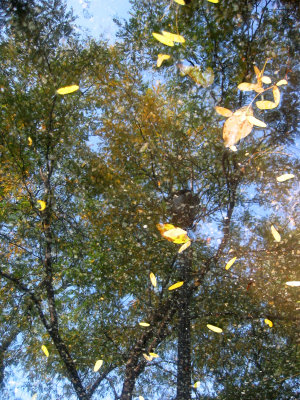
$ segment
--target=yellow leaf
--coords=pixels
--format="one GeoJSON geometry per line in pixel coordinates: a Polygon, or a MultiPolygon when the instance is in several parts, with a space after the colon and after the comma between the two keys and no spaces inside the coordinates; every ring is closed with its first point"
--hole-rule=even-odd
{"type": "Polygon", "coordinates": [[[277,107],[279,105],[280,99],[280,92],[279,88],[275,85],[273,88],[273,91],[274,101],[277,107]]]}
{"type": "Polygon", "coordinates": [[[277,107],[276,103],[275,103],[271,101],[257,101],[256,104],[256,106],[260,109],[264,110],[269,109],[273,109],[277,107]]]}
{"type": "Polygon", "coordinates": [[[253,116],[247,116],[248,121],[252,124],[256,126],[262,127],[264,128],[268,126],[262,121],[258,119],[253,116]]]}
{"type": "Polygon", "coordinates": [[[184,284],[184,281],[180,281],[174,284],[167,289],[170,291],[176,289],[180,287],[184,284]]]}
{"type": "Polygon", "coordinates": [[[223,331],[222,329],[213,325],[209,324],[207,324],[207,328],[217,333],[222,333],[223,331]]]}
{"type": "Polygon", "coordinates": [[[285,283],[287,285],[293,287],[299,287],[300,285],[300,281],[289,281],[285,283]]]}
{"type": "Polygon", "coordinates": [[[225,269],[227,270],[233,265],[237,258],[238,257],[235,257],[233,258],[226,264],[225,269]]]}
{"type": "Polygon", "coordinates": [[[217,113],[225,117],[231,117],[233,114],[234,113],[230,110],[226,108],[222,107],[216,106],[215,109],[217,113]]]}
{"type": "Polygon", "coordinates": [[[260,70],[259,70],[257,66],[254,65],[254,69],[256,76],[257,80],[259,81],[261,78],[261,74],[262,74],[260,70]]]}
{"type": "Polygon", "coordinates": [[[150,361],[148,362],[152,361],[152,357],[147,355],[146,353],[143,353],[143,357],[148,361],[150,361]]]}
{"type": "Polygon", "coordinates": [[[165,231],[170,230],[175,228],[175,226],[171,224],[157,224],[156,226],[158,230],[159,230],[162,235],[165,231]]]}
{"type": "Polygon", "coordinates": [[[180,43],[184,43],[185,41],[184,37],[180,35],[171,33],[166,31],[162,31],[163,36],[167,38],[167,39],[171,41],[180,43]]]}
{"type": "Polygon", "coordinates": [[[47,357],[49,357],[49,352],[46,346],[44,345],[42,345],[41,348],[44,353],[46,356],[47,357]]]}
{"type": "Polygon", "coordinates": [[[178,253],[181,253],[191,245],[191,241],[190,240],[188,241],[181,246],[178,251],[178,253]]]}
{"type": "Polygon", "coordinates": [[[264,321],[269,327],[273,327],[273,322],[268,319],[265,319],[264,321]]]}
{"type": "MultiPolygon", "coordinates": [[[[140,395],[139,398],[139,400],[145,400],[144,397],[140,395]]],[[[176,1],[177,0],[175,0],[175,1],[176,1]]]]}
{"type": "Polygon", "coordinates": [[[187,233],[186,231],[180,228],[174,228],[164,232],[163,235],[165,238],[169,239],[174,242],[176,241],[177,243],[185,243],[188,239],[186,240],[181,236],[186,237],[187,233]],[[179,242],[178,241],[179,239],[179,242]],[[184,241],[181,241],[182,240],[184,241]]]}
{"type": "Polygon", "coordinates": [[[145,322],[140,322],[139,325],[144,327],[148,327],[151,325],[149,323],[145,322]]]}
{"type": "Polygon", "coordinates": [[[281,237],[280,235],[273,225],[271,227],[271,232],[276,242],[280,242],[281,241],[281,237]]]}
{"type": "Polygon", "coordinates": [[[40,206],[40,211],[43,211],[46,207],[46,202],[41,200],[37,200],[37,204],[38,202],[40,206]]]}
{"type": "Polygon", "coordinates": [[[276,178],[278,182],[283,182],[290,179],[294,178],[294,175],[292,174],[284,174],[276,178]]]}
{"type": "Polygon", "coordinates": [[[31,137],[26,138],[28,139],[28,145],[31,146],[33,142],[31,138],[31,137]]]}
{"type": "Polygon", "coordinates": [[[157,281],[155,276],[151,271],[150,275],[150,279],[153,286],[156,287],[157,285],[157,281]]]}
{"type": "Polygon", "coordinates": [[[237,152],[237,147],[233,145],[234,146],[231,146],[229,147],[231,151],[236,152],[237,152]]]}
{"type": "Polygon", "coordinates": [[[71,86],[66,86],[58,89],[57,92],[58,94],[63,95],[75,92],[76,91],[80,88],[79,87],[78,85],[69,85],[71,86]]]}
{"type": "Polygon", "coordinates": [[[276,83],[276,86],[287,85],[288,84],[287,80],[283,79],[279,81],[276,83]]]}
{"type": "Polygon", "coordinates": [[[152,33],[153,37],[160,42],[166,45],[171,47],[174,46],[174,42],[171,40],[167,38],[167,37],[157,33],[152,33]]]}
{"type": "Polygon", "coordinates": [[[173,0],[180,5],[185,5],[185,1],[183,0],[173,0]]]}
{"type": "Polygon", "coordinates": [[[228,147],[234,146],[240,139],[246,137],[251,133],[253,126],[247,119],[247,116],[253,115],[252,107],[246,106],[234,112],[232,116],[225,121],[223,129],[223,137],[225,146],[228,147]]]}
{"type": "Polygon", "coordinates": [[[159,355],[155,353],[151,352],[150,351],[149,355],[154,358],[159,358],[159,355]]]}
{"type": "Polygon", "coordinates": [[[261,81],[266,84],[270,84],[272,82],[270,78],[271,77],[266,76],[262,76],[261,81]]]}
{"type": "Polygon", "coordinates": [[[169,59],[170,57],[170,55],[162,54],[158,54],[157,63],[157,67],[160,67],[162,65],[163,61],[169,59]]]}
{"type": "Polygon", "coordinates": [[[219,0],[206,0],[212,3],[219,3],[219,0]]]}
{"type": "Polygon", "coordinates": [[[199,387],[200,383],[200,381],[198,381],[194,383],[193,387],[195,388],[199,387]]]}
{"type": "Polygon", "coordinates": [[[238,85],[238,89],[242,91],[250,91],[255,90],[255,89],[257,85],[257,84],[242,82],[244,83],[242,83],[238,85]]]}
{"type": "Polygon", "coordinates": [[[100,369],[103,364],[103,360],[97,360],[94,366],[94,372],[96,372],[100,369]]]}

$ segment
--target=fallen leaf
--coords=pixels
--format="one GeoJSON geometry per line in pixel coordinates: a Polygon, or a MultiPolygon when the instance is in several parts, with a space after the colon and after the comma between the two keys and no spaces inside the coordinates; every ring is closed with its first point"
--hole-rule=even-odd
{"type": "Polygon", "coordinates": [[[143,357],[148,361],[150,361],[148,362],[152,361],[152,357],[147,355],[146,353],[143,353],[143,357]]]}
{"type": "Polygon", "coordinates": [[[167,39],[171,41],[180,43],[184,43],[185,41],[184,37],[180,35],[171,33],[166,31],[162,31],[163,36],[167,38],[167,39]]]}
{"type": "Polygon", "coordinates": [[[223,331],[222,329],[213,325],[209,324],[207,324],[207,328],[217,333],[222,333],[223,331]]]}
{"type": "Polygon", "coordinates": [[[238,89],[242,91],[251,91],[257,89],[257,84],[249,83],[245,82],[243,82],[238,85],[238,89]]]}
{"type": "Polygon", "coordinates": [[[184,281],[180,281],[176,283],[169,287],[168,290],[171,291],[180,287],[184,284],[184,281]]]}
{"type": "Polygon", "coordinates": [[[206,0],[212,3],[219,3],[219,0],[206,0]]]}
{"type": "Polygon", "coordinates": [[[167,38],[167,37],[157,33],[152,33],[153,37],[160,42],[166,45],[171,47],[174,46],[174,42],[171,40],[167,38]]]}
{"type": "Polygon", "coordinates": [[[233,145],[234,146],[231,146],[229,147],[231,151],[236,152],[237,152],[237,147],[233,145]]]}
{"type": "Polygon", "coordinates": [[[33,142],[31,138],[31,137],[26,138],[28,139],[28,145],[31,146],[33,142]]]}
{"type": "Polygon", "coordinates": [[[217,113],[225,117],[231,117],[233,114],[234,113],[230,110],[226,108],[222,107],[216,106],[215,109],[217,113]]]}
{"type": "Polygon", "coordinates": [[[266,319],[264,320],[265,324],[266,324],[270,327],[273,327],[273,322],[268,319],[266,319]]]}
{"type": "Polygon", "coordinates": [[[144,327],[148,327],[151,325],[149,323],[145,322],[140,322],[139,325],[144,327]]]}
{"type": "Polygon", "coordinates": [[[224,124],[223,131],[223,137],[225,146],[228,147],[235,145],[240,139],[246,137],[252,132],[253,124],[248,121],[247,116],[252,116],[253,112],[252,107],[246,106],[241,108],[234,112],[232,116],[227,119],[224,124]]]}
{"type": "Polygon", "coordinates": [[[71,86],[66,86],[58,89],[57,92],[58,94],[63,95],[75,92],[76,91],[80,88],[79,87],[78,85],[69,85],[71,86]]]}
{"type": "Polygon", "coordinates": [[[154,273],[151,272],[150,275],[150,279],[153,286],[156,287],[157,285],[157,281],[155,276],[154,273]]]}
{"type": "Polygon", "coordinates": [[[278,182],[283,182],[290,179],[294,178],[294,175],[292,174],[284,174],[276,178],[278,182]]]}
{"type": "Polygon", "coordinates": [[[293,287],[299,287],[300,285],[300,281],[289,281],[285,283],[287,285],[293,287]]]}
{"type": "Polygon", "coordinates": [[[274,101],[277,107],[279,105],[280,101],[280,92],[279,88],[275,85],[273,88],[273,91],[274,101]]]}
{"type": "MultiPolygon", "coordinates": [[[[140,395],[139,398],[139,400],[145,400],[144,397],[140,395]]],[[[176,1],[177,0],[175,0],[175,1],[176,1]]]]}
{"type": "Polygon", "coordinates": [[[256,106],[260,109],[264,110],[269,109],[273,109],[277,107],[276,103],[272,102],[273,101],[269,101],[265,100],[267,101],[258,101],[256,102],[256,106]]]}
{"type": "Polygon", "coordinates": [[[46,202],[41,200],[37,200],[37,204],[38,202],[40,206],[40,211],[43,211],[46,207],[46,202]]]}
{"type": "Polygon", "coordinates": [[[271,227],[271,232],[276,242],[280,242],[281,241],[281,237],[280,235],[273,225],[271,227]]]}
{"type": "Polygon", "coordinates": [[[195,388],[199,387],[200,383],[200,381],[198,381],[194,383],[193,387],[195,388]]]}
{"type": "Polygon", "coordinates": [[[44,353],[46,356],[47,357],[49,357],[49,352],[46,346],[44,345],[42,345],[41,348],[44,353]]]}
{"type": "Polygon", "coordinates": [[[287,80],[283,79],[279,81],[276,83],[276,86],[287,85],[288,84],[287,80]]]}
{"type": "Polygon", "coordinates": [[[151,352],[149,352],[149,355],[154,358],[159,358],[159,355],[155,353],[151,352]]]}
{"type": "Polygon", "coordinates": [[[272,81],[271,81],[270,77],[266,76],[262,76],[261,81],[266,84],[271,84],[272,81]]]}
{"type": "Polygon", "coordinates": [[[162,65],[163,61],[164,61],[170,58],[170,55],[162,54],[158,54],[157,63],[157,67],[160,67],[162,65]]]}
{"type": "Polygon", "coordinates": [[[181,246],[178,251],[178,253],[181,253],[191,245],[191,241],[190,240],[188,241],[181,246]]]}
{"type": "Polygon", "coordinates": [[[248,121],[252,124],[256,126],[262,127],[264,128],[268,126],[262,121],[258,119],[253,116],[247,116],[248,121]]]}
{"type": "Polygon", "coordinates": [[[96,372],[100,369],[103,364],[103,360],[97,360],[94,366],[94,372],[96,372]]]}
{"type": "Polygon", "coordinates": [[[237,258],[238,257],[235,257],[233,258],[226,264],[225,269],[227,270],[233,265],[237,258]]]}
{"type": "Polygon", "coordinates": [[[185,5],[185,1],[183,0],[173,0],[180,5],[185,5]]]}

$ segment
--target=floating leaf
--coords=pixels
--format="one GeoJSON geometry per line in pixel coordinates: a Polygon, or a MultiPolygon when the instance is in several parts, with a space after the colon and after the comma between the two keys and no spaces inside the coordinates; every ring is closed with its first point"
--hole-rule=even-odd
{"type": "Polygon", "coordinates": [[[294,178],[294,175],[292,174],[284,174],[276,178],[278,182],[283,182],[290,179],[294,178]]]}
{"type": "Polygon", "coordinates": [[[212,3],[219,3],[219,0],[206,0],[212,3]]]}
{"type": "Polygon", "coordinates": [[[49,357],[49,352],[46,346],[44,345],[42,345],[41,348],[44,353],[46,356],[47,357],[49,357]]]}
{"type": "Polygon", "coordinates": [[[270,327],[273,327],[273,322],[268,319],[266,319],[264,320],[265,324],[266,324],[270,327]]]}
{"type": "Polygon", "coordinates": [[[262,121],[258,119],[253,116],[247,116],[248,121],[252,124],[256,126],[262,127],[264,128],[268,126],[262,121]]]}
{"type": "Polygon", "coordinates": [[[167,39],[171,41],[180,43],[184,43],[185,41],[184,37],[180,35],[171,33],[166,31],[162,31],[163,36],[167,38],[167,39]]]}
{"type": "Polygon", "coordinates": [[[231,117],[233,114],[234,113],[230,110],[226,108],[222,107],[216,106],[215,109],[217,113],[225,117],[231,117]]]}
{"type": "Polygon", "coordinates": [[[27,139],[28,141],[28,145],[31,146],[33,142],[31,138],[32,137],[28,137],[27,139]]]}
{"type": "Polygon", "coordinates": [[[183,66],[181,63],[177,66],[179,67],[181,76],[185,76],[188,75],[195,83],[204,87],[208,87],[209,86],[213,83],[214,79],[214,73],[212,69],[213,68],[208,67],[204,72],[202,71],[201,70],[199,66],[183,66]]]}
{"type": "Polygon", "coordinates": [[[240,139],[245,137],[249,135],[253,128],[253,124],[248,121],[247,116],[252,116],[253,112],[252,107],[246,106],[241,108],[234,112],[232,116],[225,121],[223,129],[223,137],[225,146],[228,147],[235,145],[240,139]]]}
{"type": "Polygon", "coordinates": [[[180,281],[176,283],[169,287],[168,290],[171,291],[176,289],[180,287],[184,284],[184,281],[180,281]]]}
{"type": "Polygon", "coordinates": [[[269,109],[273,109],[277,107],[276,103],[275,103],[271,101],[263,100],[265,101],[258,101],[256,102],[256,106],[260,109],[264,110],[269,109]]]}
{"type": "Polygon", "coordinates": [[[174,229],[175,227],[174,225],[170,224],[157,224],[156,226],[157,228],[160,232],[162,234],[168,230],[174,229]]]}
{"type": "Polygon", "coordinates": [[[160,42],[166,45],[171,47],[174,46],[174,42],[171,40],[167,38],[167,37],[157,33],[152,33],[153,37],[160,42]]]}
{"type": "Polygon", "coordinates": [[[280,92],[279,88],[275,85],[273,88],[273,91],[274,101],[277,107],[279,105],[280,99],[280,92]]]}
{"type": "Polygon", "coordinates": [[[43,211],[46,207],[46,202],[41,200],[37,200],[37,204],[38,202],[40,206],[40,211],[43,211]]]}
{"type": "Polygon", "coordinates": [[[145,322],[140,322],[139,325],[143,327],[148,327],[151,325],[149,323],[145,322]]]}
{"type": "Polygon", "coordinates": [[[163,61],[169,59],[170,57],[170,55],[162,54],[158,54],[157,63],[157,67],[160,67],[162,65],[163,61]]]}
{"type": "Polygon", "coordinates": [[[200,381],[198,381],[194,383],[193,387],[195,388],[199,387],[200,383],[200,381]]]}
{"type": "Polygon", "coordinates": [[[271,227],[271,232],[276,242],[280,242],[281,241],[281,237],[280,235],[273,225],[271,227]]]}
{"type": "Polygon", "coordinates": [[[283,79],[279,81],[276,83],[276,86],[287,85],[288,84],[287,80],[283,79]]]}
{"type": "Polygon", "coordinates": [[[228,147],[231,149],[229,150],[232,150],[233,152],[237,152],[237,147],[233,145],[233,146],[228,147]]]}
{"type": "Polygon", "coordinates": [[[185,5],[185,1],[183,0],[173,0],[180,5],[185,5]]]}
{"type": "Polygon", "coordinates": [[[262,76],[261,81],[266,84],[271,84],[272,81],[271,81],[270,77],[266,76],[262,76]]]}
{"type": "Polygon", "coordinates": [[[94,366],[94,372],[96,372],[100,369],[103,364],[103,360],[97,360],[94,366]]]}
{"type": "Polygon", "coordinates": [[[190,240],[189,239],[186,231],[180,228],[175,228],[168,230],[162,234],[165,238],[173,242],[173,243],[182,244],[180,243],[185,243],[190,240]]]}
{"type": "Polygon", "coordinates": [[[191,241],[190,240],[188,241],[181,246],[178,251],[178,253],[181,253],[191,245],[191,241]]]}
{"type": "Polygon", "coordinates": [[[238,89],[242,91],[250,91],[255,90],[255,89],[257,85],[257,84],[242,82],[244,83],[242,83],[238,85],[238,89]]]}
{"type": "Polygon", "coordinates": [[[149,352],[149,355],[154,358],[159,358],[159,355],[155,353],[151,352],[149,352]]]}
{"type": "MultiPolygon", "coordinates": [[[[145,400],[144,397],[140,395],[139,398],[139,400],[145,400]]],[[[177,0],[175,0],[175,1],[176,1],[177,0]]]]}
{"type": "Polygon", "coordinates": [[[153,286],[156,287],[157,285],[157,281],[155,276],[154,273],[151,272],[150,275],[150,279],[153,286]]]}
{"type": "Polygon", "coordinates": [[[150,361],[148,362],[152,361],[152,357],[147,355],[146,353],[143,353],[143,357],[148,361],[150,361]]]}
{"type": "Polygon", "coordinates": [[[222,329],[213,325],[209,324],[207,324],[207,328],[217,333],[222,333],[223,331],[222,329]]]}
{"type": "Polygon", "coordinates": [[[238,257],[235,257],[233,258],[226,264],[225,269],[227,270],[233,265],[237,258],[238,257]]]}
{"type": "Polygon", "coordinates": [[[71,86],[66,86],[58,89],[57,92],[58,94],[63,95],[75,92],[76,91],[80,88],[79,87],[78,85],[69,85],[71,86]]]}
{"type": "Polygon", "coordinates": [[[300,281],[289,281],[285,283],[287,285],[293,287],[299,287],[300,285],[300,281]]]}

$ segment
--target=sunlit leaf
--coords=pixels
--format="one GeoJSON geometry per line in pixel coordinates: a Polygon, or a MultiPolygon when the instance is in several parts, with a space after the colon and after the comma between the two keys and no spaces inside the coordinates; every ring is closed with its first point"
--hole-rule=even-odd
{"type": "Polygon", "coordinates": [[[277,107],[279,105],[280,101],[280,92],[279,88],[275,85],[273,88],[273,91],[274,101],[277,107]]]}
{"type": "Polygon", "coordinates": [[[32,137],[28,137],[27,139],[28,141],[28,145],[31,146],[33,142],[31,138],[32,137]]]}
{"type": "Polygon", "coordinates": [[[294,175],[292,174],[284,174],[276,178],[278,182],[283,182],[290,179],[294,178],[294,175]]]}
{"type": "Polygon", "coordinates": [[[261,78],[261,74],[262,74],[258,67],[255,65],[254,64],[254,69],[256,76],[257,80],[260,80],[261,78]]]}
{"type": "Polygon", "coordinates": [[[293,287],[299,287],[300,285],[300,281],[289,281],[285,283],[287,285],[293,287]]]}
{"type": "Polygon", "coordinates": [[[156,33],[152,33],[153,37],[160,42],[166,45],[171,47],[174,46],[174,42],[166,37],[166,36],[156,33]]]}
{"type": "Polygon", "coordinates": [[[157,63],[157,67],[160,67],[162,65],[163,61],[169,59],[170,57],[170,55],[162,54],[158,54],[157,63]]]}
{"type": "Polygon", "coordinates": [[[258,119],[253,116],[247,116],[248,121],[254,125],[257,126],[262,127],[264,128],[268,126],[262,121],[258,119]]]}
{"type": "MultiPolygon", "coordinates": [[[[145,400],[143,396],[140,395],[139,398],[139,400],[145,400]]],[[[177,0],[173,0],[175,1],[177,0]]]]}
{"type": "Polygon", "coordinates": [[[139,152],[142,153],[143,152],[148,148],[149,144],[147,141],[146,144],[145,142],[141,148],[140,148],[139,152]]]}
{"type": "Polygon", "coordinates": [[[271,232],[276,242],[280,242],[281,241],[281,237],[280,235],[273,225],[271,227],[271,232]]]}
{"type": "Polygon", "coordinates": [[[264,110],[269,109],[273,109],[277,107],[276,103],[272,102],[273,101],[264,100],[262,101],[258,101],[256,102],[256,106],[260,109],[264,110]]]}
{"type": "Polygon", "coordinates": [[[276,83],[276,86],[287,85],[288,84],[287,80],[283,79],[279,81],[276,83]]]}
{"type": "Polygon", "coordinates": [[[152,357],[147,355],[146,353],[143,353],[143,357],[148,361],[150,361],[148,362],[152,361],[152,357]]]}
{"type": "Polygon", "coordinates": [[[40,206],[40,211],[43,211],[46,207],[46,202],[41,200],[37,200],[37,204],[38,202],[40,206]]]}
{"type": "Polygon", "coordinates": [[[173,0],[180,5],[185,5],[185,1],[183,0],[173,0]]]}
{"type": "Polygon", "coordinates": [[[180,281],[176,283],[169,287],[168,290],[171,291],[180,287],[184,284],[184,281],[180,281]]]}
{"type": "Polygon", "coordinates": [[[180,43],[184,43],[185,41],[184,37],[180,35],[171,33],[166,31],[162,31],[163,36],[167,38],[167,39],[171,41],[180,43]]]}
{"type": "Polygon", "coordinates": [[[190,240],[188,241],[181,246],[178,251],[178,253],[181,253],[191,245],[191,241],[190,240]]]}
{"type": "Polygon", "coordinates": [[[262,76],[261,81],[266,84],[270,84],[272,82],[270,78],[271,77],[266,76],[262,76]]]}
{"type": "Polygon", "coordinates": [[[194,383],[193,386],[194,388],[198,388],[200,384],[200,381],[198,381],[194,383]]]}
{"type": "Polygon", "coordinates": [[[57,92],[58,94],[63,95],[75,92],[76,91],[80,88],[79,87],[78,85],[69,85],[71,86],[66,86],[58,89],[57,92]]]}
{"type": "Polygon", "coordinates": [[[229,147],[231,151],[236,152],[237,152],[237,147],[233,145],[229,147]]]}
{"type": "Polygon", "coordinates": [[[242,91],[250,91],[255,90],[255,89],[257,85],[257,84],[242,82],[244,83],[242,83],[238,85],[238,89],[242,91]]]}
{"type": "Polygon", "coordinates": [[[219,3],[219,0],[206,0],[212,3],[219,3]]]}
{"type": "Polygon", "coordinates": [[[97,360],[94,366],[94,372],[96,372],[100,369],[103,364],[103,360],[97,360]]]}
{"type": "Polygon", "coordinates": [[[156,287],[157,285],[157,281],[155,276],[154,273],[151,272],[150,275],[150,279],[153,286],[156,287]]]}
{"type": "Polygon", "coordinates": [[[156,226],[157,228],[160,232],[162,234],[168,230],[174,229],[175,227],[174,225],[170,224],[157,224],[156,226]]]}
{"type": "Polygon", "coordinates": [[[226,264],[225,269],[227,270],[233,265],[237,258],[238,257],[235,257],[233,258],[226,264]]]}
{"type": "Polygon", "coordinates": [[[151,352],[149,352],[149,355],[154,358],[159,358],[159,355],[155,353],[151,352]]]}
{"type": "Polygon", "coordinates": [[[264,320],[265,324],[266,324],[270,327],[273,327],[273,322],[268,319],[266,319],[264,320]]]}
{"type": "Polygon", "coordinates": [[[215,109],[217,113],[225,117],[231,117],[233,114],[234,113],[230,110],[226,108],[222,107],[216,106],[215,109]]]}
{"type": "Polygon", "coordinates": [[[171,224],[157,224],[157,227],[164,238],[174,243],[180,244],[188,242],[190,240],[187,235],[187,232],[181,228],[175,227],[171,224]]]}
{"type": "Polygon", "coordinates": [[[41,348],[44,353],[46,356],[47,357],[49,357],[49,352],[46,346],[44,345],[42,345],[41,348]]]}
{"type": "Polygon", "coordinates": [[[149,323],[145,322],[139,322],[139,325],[143,327],[148,327],[151,325],[149,323]]]}
{"type": "Polygon", "coordinates": [[[252,132],[253,124],[248,121],[247,116],[252,116],[253,112],[252,107],[246,106],[241,108],[234,112],[232,116],[225,121],[223,129],[223,135],[224,143],[226,147],[230,147],[234,145],[242,138],[246,137],[252,132]]]}
{"type": "Polygon", "coordinates": [[[37,394],[34,394],[31,398],[31,400],[36,400],[37,398],[37,394]]]}
{"type": "Polygon", "coordinates": [[[207,324],[207,328],[217,333],[222,333],[223,331],[222,329],[213,325],[209,324],[207,324]]]}

